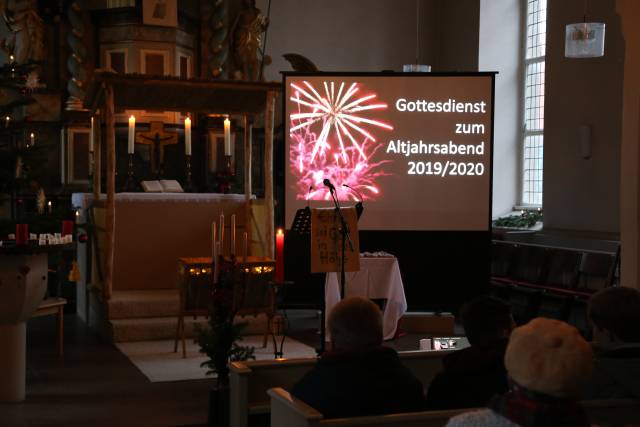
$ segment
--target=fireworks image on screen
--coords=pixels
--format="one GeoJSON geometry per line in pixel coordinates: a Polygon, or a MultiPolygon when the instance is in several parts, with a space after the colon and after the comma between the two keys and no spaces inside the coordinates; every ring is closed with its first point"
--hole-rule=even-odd
{"type": "Polygon", "coordinates": [[[375,155],[382,145],[371,132],[375,129],[393,130],[390,124],[367,117],[367,113],[388,109],[386,103],[377,102],[375,93],[362,94],[361,85],[357,83],[350,84],[330,82],[324,82],[318,90],[307,81],[291,82],[291,94],[290,101],[295,104],[294,112],[290,114],[290,166],[296,179],[295,187],[297,199],[330,200],[330,193],[323,185],[323,180],[328,178],[336,185],[338,199],[376,199],[382,193],[376,182],[382,176],[388,175],[384,170],[384,165],[387,161],[374,161],[375,155]],[[357,191],[352,192],[345,184],[357,191]]]}

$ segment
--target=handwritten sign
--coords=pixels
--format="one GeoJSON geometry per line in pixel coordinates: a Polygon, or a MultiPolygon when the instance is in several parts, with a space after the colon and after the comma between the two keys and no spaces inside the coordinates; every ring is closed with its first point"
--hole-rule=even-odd
{"type": "MultiPolygon", "coordinates": [[[[334,208],[320,208],[311,210],[311,272],[315,273],[322,272],[337,272],[341,270],[342,239],[340,219],[334,208]]],[[[345,272],[360,271],[359,244],[356,209],[352,207],[342,209],[342,213],[348,226],[353,244],[353,251],[350,250],[348,239],[345,243],[345,272]]]]}

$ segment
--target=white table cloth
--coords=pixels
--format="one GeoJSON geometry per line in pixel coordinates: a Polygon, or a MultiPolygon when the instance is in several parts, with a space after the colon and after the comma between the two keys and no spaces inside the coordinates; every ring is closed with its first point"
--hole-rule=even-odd
{"type": "MultiPolygon", "coordinates": [[[[397,258],[392,256],[380,257],[360,257],[360,271],[356,272],[346,273],[345,297],[354,296],[361,296],[373,299],[386,299],[387,303],[383,315],[383,335],[385,340],[392,339],[396,332],[398,321],[408,308],[397,258]]],[[[327,318],[332,309],[340,300],[340,287],[338,273],[327,273],[325,285],[325,303],[327,318]]],[[[329,338],[329,332],[327,328],[327,341],[329,338]]]]}

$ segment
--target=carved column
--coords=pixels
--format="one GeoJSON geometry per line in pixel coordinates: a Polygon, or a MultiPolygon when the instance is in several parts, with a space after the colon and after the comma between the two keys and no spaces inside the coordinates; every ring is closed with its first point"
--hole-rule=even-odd
{"type": "Polygon", "coordinates": [[[211,76],[217,79],[223,79],[227,77],[227,63],[229,48],[227,38],[228,31],[227,16],[227,9],[225,0],[213,0],[212,11],[210,19],[211,33],[211,37],[208,44],[210,55],[210,61],[209,61],[211,76]]]}
{"type": "Polygon", "coordinates": [[[70,76],[67,86],[69,97],[66,103],[66,110],[83,111],[83,103],[85,95],[85,91],[84,87],[87,77],[86,64],[87,52],[87,48],[84,41],[85,31],[84,14],[81,7],[84,2],[80,1],[73,1],[67,10],[67,15],[70,27],[67,37],[67,41],[70,48],[70,55],[67,61],[67,66],[70,76]]]}

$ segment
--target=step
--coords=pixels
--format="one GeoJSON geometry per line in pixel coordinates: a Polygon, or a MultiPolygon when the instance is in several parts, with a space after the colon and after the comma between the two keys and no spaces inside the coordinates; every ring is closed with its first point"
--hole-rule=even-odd
{"type": "Polygon", "coordinates": [[[108,302],[108,313],[109,319],[149,318],[177,316],[179,311],[179,291],[176,289],[168,290],[148,290],[114,291],[111,298],[108,302]]]}
{"type": "MultiPolygon", "coordinates": [[[[175,338],[178,317],[152,317],[150,318],[138,318],[112,319],[109,321],[111,329],[112,338],[113,342],[147,341],[148,340],[171,340],[175,338]]],[[[247,322],[247,326],[242,330],[243,334],[263,334],[266,328],[266,315],[255,316],[237,317],[234,322],[247,322]]],[[[206,325],[207,321],[204,317],[198,317],[195,321],[191,315],[185,317],[185,337],[190,338],[195,337],[194,324],[206,325]]]]}

